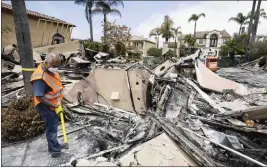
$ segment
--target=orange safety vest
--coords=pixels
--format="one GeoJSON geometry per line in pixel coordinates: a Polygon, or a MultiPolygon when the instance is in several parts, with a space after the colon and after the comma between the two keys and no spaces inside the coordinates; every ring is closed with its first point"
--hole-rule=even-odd
{"type": "MultiPolygon", "coordinates": [[[[62,84],[60,80],[60,77],[57,71],[56,73],[55,71],[54,76],[52,76],[48,73],[43,70],[42,65],[41,63],[33,73],[31,77],[30,83],[33,84],[33,81],[42,79],[43,80],[45,81],[47,85],[51,87],[52,91],[45,93],[44,97],[45,97],[52,103],[56,105],[60,105],[63,98],[63,88],[62,84]]],[[[40,103],[37,98],[38,97],[34,96],[34,105],[35,107],[40,103]]],[[[51,107],[51,111],[55,109],[51,107]]]]}

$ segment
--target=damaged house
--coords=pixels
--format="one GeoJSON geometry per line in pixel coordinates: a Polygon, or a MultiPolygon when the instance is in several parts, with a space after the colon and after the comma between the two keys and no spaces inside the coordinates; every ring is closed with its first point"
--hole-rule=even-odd
{"type": "MultiPolygon", "coordinates": [[[[64,36],[64,41],[66,42],[71,41],[71,39],[72,29],[77,26],[72,24],[54,17],[39,13],[34,11],[28,10],[27,11],[28,17],[32,43],[33,47],[38,47],[52,44],[56,40],[59,38],[54,36],[58,33],[62,36],[64,36]]],[[[6,33],[2,33],[2,46],[6,46],[12,44],[16,44],[16,35],[13,15],[12,6],[12,5],[1,2],[1,11],[2,21],[3,25],[9,27],[12,31],[13,32],[6,33]]]]}

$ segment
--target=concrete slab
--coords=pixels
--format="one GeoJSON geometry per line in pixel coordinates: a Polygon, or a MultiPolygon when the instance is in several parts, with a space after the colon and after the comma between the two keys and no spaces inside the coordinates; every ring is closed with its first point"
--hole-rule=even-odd
{"type": "Polygon", "coordinates": [[[22,164],[24,153],[25,155],[25,151],[27,144],[28,143],[24,143],[20,144],[8,147],[2,148],[2,154],[1,156],[2,166],[20,166],[22,164]]]}
{"type": "Polygon", "coordinates": [[[120,162],[122,166],[138,165],[143,166],[198,166],[196,162],[181,149],[174,141],[169,138],[167,134],[163,133],[157,137],[137,147],[132,150],[126,155],[122,157],[119,161],[120,162]]]}
{"type": "Polygon", "coordinates": [[[200,86],[206,89],[222,93],[224,89],[225,90],[229,90],[231,89],[237,94],[242,96],[248,94],[248,91],[244,85],[240,84],[235,82],[221,77],[213,72],[205,66],[202,62],[198,60],[196,65],[195,63],[195,67],[196,73],[198,84],[199,82],[200,86]]]}
{"type": "MultiPolygon", "coordinates": [[[[40,137],[28,143],[23,143],[7,147],[3,147],[2,150],[2,156],[1,154],[2,162],[2,166],[32,166],[37,167],[42,166],[46,166],[50,163],[49,162],[53,160],[50,156],[48,152],[48,149],[47,142],[45,134],[40,137]]],[[[90,142],[86,141],[88,140],[84,138],[78,138],[78,137],[81,132],[82,131],[78,131],[76,132],[68,135],[68,141],[70,149],[66,150],[67,149],[63,149],[62,152],[66,153],[68,155],[74,155],[77,157],[86,155],[88,151],[90,142]]],[[[67,130],[71,130],[77,128],[68,127],[68,125],[65,126],[67,126],[67,130]]],[[[58,142],[63,143],[63,137],[57,139],[60,141],[58,142]]],[[[58,134],[61,133],[60,129],[58,133],[58,134]]],[[[68,159],[71,160],[71,158],[68,159]]]]}

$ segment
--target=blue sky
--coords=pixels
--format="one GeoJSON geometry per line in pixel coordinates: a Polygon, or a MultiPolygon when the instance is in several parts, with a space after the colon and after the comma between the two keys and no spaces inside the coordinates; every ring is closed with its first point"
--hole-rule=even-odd
{"type": "MultiPolygon", "coordinates": [[[[228,22],[229,18],[234,16],[239,12],[246,14],[251,10],[252,1],[174,1],[124,1],[124,8],[118,6],[123,18],[108,16],[109,21],[115,21],[120,24],[124,24],[132,28],[132,32],[131,30],[132,35],[140,35],[147,37],[150,30],[160,25],[163,20],[164,15],[168,14],[174,21],[174,27],[181,26],[183,34],[192,33],[194,28],[194,23],[188,23],[188,18],[194,13],[198,14],[204,12],[207,16],[199,20],[197,24],[197,30],[201,31],[218,29],[216,30],[221,30],[225,29],[231,35],[239,30],[239,25],[233,22],[228,22]]],[[[26,8],[34,11],[52,16],[74,24],[77,26],[73,31],[72,38],[79,38],[84,39],[89,38],[89,26],[84,15],[84,7],[77,5],[72,1],[26,1],[26,8]]],[[[102,35],[102,29],[101,23],[103,19],[103,15],[93,16],[94,39],[99,42],[102,35]]],[[[267,20],[262,20],[262,22],[259,26],[258,33],[267,35],[267,20]]],[[[267,7],[267,2],[263,0],[261,7],[267,7]]]]}

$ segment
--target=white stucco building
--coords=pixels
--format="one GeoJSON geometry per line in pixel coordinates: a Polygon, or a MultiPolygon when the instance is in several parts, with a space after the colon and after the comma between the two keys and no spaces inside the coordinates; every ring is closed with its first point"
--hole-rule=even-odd
{"type": "Polygon", "coordinates": [[[130,43],[129,45],[131,46],[132,50],[136,50],[142,53],[142,56],[147,56],[147,50],[152,47],[156,47],[156,43],[152,41],[148,40],[148,39],[141,36],[137,36],[135,35],[131,37],[130,43]]]}
{"type": "MultiPolygon", "coordinates": [[[[213,30],[211,31],[196,31],[196,41],[199,45],[199,47],[211,48],[216,50],[217,52],[217,56],[219,55],[220,47],[220,46],[224,44],[227,39],[232,38],[226,30],[218,31],[220,30],[213,30]]],[[[188,34],[185,34],[181,36],[181,40],[184,45],[184,37],[188,34]]],[[[186,43],[185,45],[187,45],[186,43]]]]}

